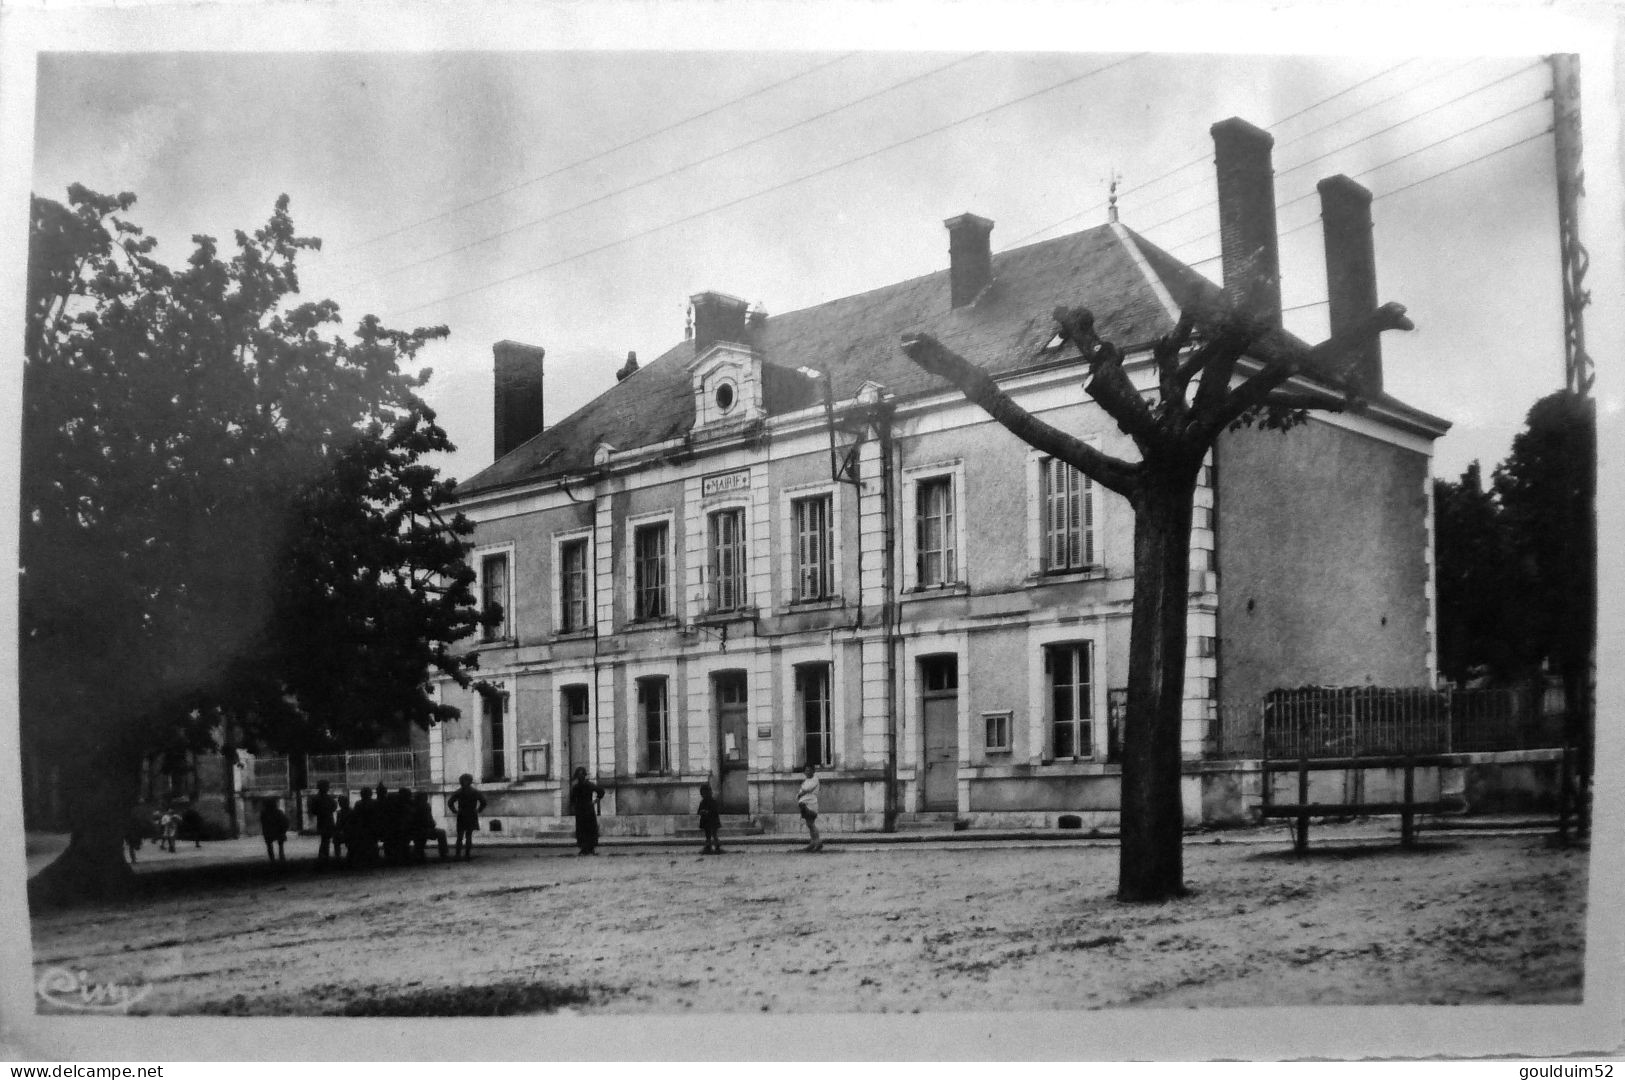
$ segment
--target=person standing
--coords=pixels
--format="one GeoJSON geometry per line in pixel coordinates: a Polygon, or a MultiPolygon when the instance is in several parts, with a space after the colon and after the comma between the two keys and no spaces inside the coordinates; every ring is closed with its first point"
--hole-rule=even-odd
{"type": "Polygon", "coordinates": [[[465,861],[471,860],[473,833],[479,829],[479,815],[486,805],[486,800],[473,786],[473,776],[465,772],[459,778],[459,788],[448,799],[447,805],[456,818],[456,838],[454,846],[454,858],[460,857],[465,861]]]}
{"type": "Polygon", "coordinates": [[[285,863],[285,844],[289,822],[287,816],[280,808],[275,798],[267,798],[263,801],[260,816],[262,833],[266,846],[268,857],[273,864],[280,862],[285,863]]]}
{"type": "Polygon", "coordinates": [[[707,783],[700,786],[698,812],[699,824],[705,838],[702,854],[723,854],[719,840],[720,814],[710,785],[707,783]]]}
{"type": "Polygon", "coordinates": [[[816,822],[818,815],[818,795],[819,785],[814,764],[809,761],[804,768],[804,779],[799,789],[797,799],[798,809],[809,831],[810,841],[806,851],[811,852],[821,851],[822,841],[816,822]]]}
{"type": "Polygon", "coordinates": [[[599,837],[597,802],[604,795],[604,788],[588,778],[585,766],[578,766],[574,771],[570,794],[575,823],[575,836],[580,855],[595,855],[599,837]]]}
{"type": "Polygon", "coordinates": [[[319,837],[319,846],[316,864],[318,870],[325,869],[332,857],[332,846],[335,830],[336,802],[329,793],[329,783],[326,779],[318,782],[316,794],[311,797],[308,803],[309,812],[315,820],[319,837]]]}

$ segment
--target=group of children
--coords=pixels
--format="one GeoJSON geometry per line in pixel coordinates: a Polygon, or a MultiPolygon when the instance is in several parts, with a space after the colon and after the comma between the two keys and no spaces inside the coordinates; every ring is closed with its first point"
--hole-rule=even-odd
{"type": "MultiPolygon", "coordinates": [[[[809,844],[804,850],[811,852],[822,851],[821,835],[816,823],[819,809],[818,799],[819,783],[814,765],[809,763],[803,768],[804,779],[798,791],[798,810],[809,831],[809,844]]],[[[709,784],[701,784],[698,810],[700,827],[705,838],[701,854],[723,854],[719,836],[721,826],[720,809],[709,784]]]]}
{"type": "MultiPolygon", "coordinates": [[[[441,860],[448,858],[447,832],[438,825],[428,794],[403,787],[392,792],[382,783],[376,789],[362,788],[353,807],[348,796],[331,796],[328,782],[323,780],[306,805],[320,840],[315,868],[321,870],[338,863],[359,869],[384,863],[397,865],[425,861],[428,843],[435,840],[441,860]]],[[[462,787],[451,797],[450,804],[459,821],[457,856],[471,858],[473,827],[477,829],[477,814],[485,802],[472,787],[471,778],[465,775],[462,787]],[[466,834],[462,827],[465,815],[458,806],[460,795],[476,817],[466,834]]],[[[285,845],[290,823],[277,798],[266,798],[261,804],[260,823],[268,857],[273,863],[286,862],[285,845]]]]}
{"type": "Polygon", "coordinates": [[[139,809],[133,812],[125,832],[124,840],[127,856],[132,865],[138,861],[138,853],[147,837],[155,838],[159,851],[176,852],[177,840],[183,833],[194,841],[195,846],[201,847],[203,824],[201,816],[186,800],[167,801],[161,809],[148,814],[139,809]]]}

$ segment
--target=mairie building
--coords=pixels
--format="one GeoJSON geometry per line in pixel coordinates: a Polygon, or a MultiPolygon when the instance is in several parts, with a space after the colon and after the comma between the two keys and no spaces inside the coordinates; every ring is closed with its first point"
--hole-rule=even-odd
{"type": "MultiPolygon", "coordinates": [[[[500,606],[503,621],[478,644],[480,676],[500,692],[487,698],[447,682],[438,690],[463,716],[418,735],[442,791],[470,772],[488,800],[486,818],[510,833],[568,829],[570,775],[578,765],[605,788],[601,825],[606,834],[655,835],[692,827],[700,784],[710,783],[726,816],[766,831],[798,829],[795,796],[804,765],[820,769],[822,815],[832,829],[870,830],[949,820],[968,828],[1116,824],[1126,697],[1133,580],[1132,511],[1124,500],[1030,448],[903,355],[902,336],[925,331],[987,370],[1018,404],[1108,453],[1134,459],[1132,443],[1086,395],[1078,351],[1056,340],[1055,307],[1086,305],[1147,395],[1156,389],[1150,350],[1190,302],[1219,298],[1223,289],[1117,221],[993,254],[993,221],[968,213],[947,220],[948,264],[937,272],[778,316],[714,290],[694,295],[681,340],[641,367],[632,356],[616,383],[574,414],[542,427],[543,350],[507,341],[495,345],[495,462],[459,486],[482,603],[500,606]]],[[[1383,393],[1379,350],[1362,359],[1363,402],[1341,413],[1317,413],[1293,431],[1227,431],[1210,456],[1194,498],[1182,745],[1188,820],[1241,818],[1257,779],[1215,751],[1255,738],[1269,690],[1304,685],[1431,686],[1435,679],[1430,454],[1448,425],[1383,393]]],[[[1214,125],[1226,279],[1263,265],[1279,281],[1269,135],[1241,120],[1214,125]]],[[[1344,177],[1321,182],[1333,327],[1377,306],[1369,193],[1344,177]]]]}

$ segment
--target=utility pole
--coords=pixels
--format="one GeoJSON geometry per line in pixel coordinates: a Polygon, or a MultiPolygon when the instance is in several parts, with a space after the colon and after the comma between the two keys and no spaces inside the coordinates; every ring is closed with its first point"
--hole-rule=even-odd
{"type": "Polygon", "coordinates": [[[1580,395],[1589,394],[1593,379],[1593,366],[1584,344],[1583,309],[1590,303],[1590,294],[1584,287],[1584,278],[1589,266],[1589,256],[1580,239],[1579,201],[1584,191],[1578,54],[1555,54],[1546,58],[1552,69],[1554,137],[1561,267],[1562,271],[1565,361],[1565,388],[1580,395]]]}

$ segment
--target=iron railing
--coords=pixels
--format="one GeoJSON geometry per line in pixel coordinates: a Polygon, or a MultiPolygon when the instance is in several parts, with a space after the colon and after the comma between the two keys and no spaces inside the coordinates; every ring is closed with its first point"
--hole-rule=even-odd
{"type": "Polygon", "coordinates": [[[1367,687],[1312,687],[1271,691],[1249,730],[1221,726],[1215,748],[1217,757],[1286,759],[1508,751],[1560,747],[1564,744],[1564,713],[1561,693],[1538,687],[1447,689],[1367,687]]]}
{"type": "Polygon", "coordinates": [[[407,750],[362,750],[333,754],[306,756],[306,784],[313,789],[321,780],[327,780],[333,789],[343,791],[364,787],[374,787],[381,783],[390,788],[423,786],[430,782],[430,765],[428,752],[407,750]]]}

